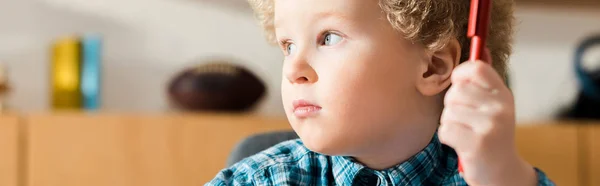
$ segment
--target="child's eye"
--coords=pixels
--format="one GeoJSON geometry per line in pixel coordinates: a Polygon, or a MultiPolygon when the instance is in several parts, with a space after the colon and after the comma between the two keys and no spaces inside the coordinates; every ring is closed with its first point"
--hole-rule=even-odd
{"type": "Polygon", "coordinates": [[[293,51],[294,53],[296,49],[296,45],[292,43],[288,43],[285,45],[286,55],[290,55],[293,54],[293,51]]]}
{"type": "Polygon", "coordinates": [[[334,45],[338,43],[342,40],[342,37],[337,34],[333,33],[326,33],[324,38],[322,44],[327,46],[334,45]]]}

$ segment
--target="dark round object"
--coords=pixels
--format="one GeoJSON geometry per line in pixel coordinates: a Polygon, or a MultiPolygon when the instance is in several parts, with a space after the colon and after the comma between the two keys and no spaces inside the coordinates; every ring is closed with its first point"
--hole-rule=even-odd
{"type": "Polygon", "coordinates": [[[266,89],[264,83],[246,68],[232,64],[231,63],[213,63],[205,64],[195,67],[185,69],[176,75],[169,85],[168,90],[171,101],[178,107],[185,110],[198,111],[244,111],[248,110],[257,103],[265,93],[266,89]]]}

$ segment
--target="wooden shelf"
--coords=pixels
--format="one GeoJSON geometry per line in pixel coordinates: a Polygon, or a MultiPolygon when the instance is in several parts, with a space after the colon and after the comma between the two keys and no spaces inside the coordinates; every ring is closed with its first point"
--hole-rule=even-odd
{"type": "MultiPolygon", "coordinates": [[[[253,134],[271,131],[292,130],[285,118],[267,118],[249,115],[211,114],[128,114],[108,113],[89,114],[73,112],[30,114],[17,116],[0,115],[0,165],[0,185],[12,186],[21,185],[48,185],[77,186],[81,185],[98,186],[102,185],[123,186],[202,185],[213,178],[226,164],[226,160],[233,147],[244,138],[253,134]]],[[[517,127],[516,140],[518,151],[527,161],[546,172],[549,177],[559,185],[600,185],[600,179],[591,175],[598,175],[600,168],[600,123],[547,121],[535,123],[522,124],[517,127]]]]}
{"type": "Polygon", "coordinates": [[[18,174],[21,169],[19,169],[19,159],[18,155],[20,151],[18,147],[20,145],[18,135],[18,121],[19,123],[18,117],[11,115],[4,115],[0,114],[0,185],[5,186],[14,186],[19,185],[19,176],[18,174]]]}
{"type": "Polygon", "coordinates": [[[33,186],[38,185],[50,185],[73,186],[85,185],[92,186],[110,185],[115,186],[155,186],[174,185],[183,186],[202,185],[216,176],[217,172],[225,167],[226,160],[232,148],[243,138],[256,133],[277,130],[289,130],[289,126],[285,118],[263,118],[251,116],[227,115],[204,115],[178,114],[168,115],[102,114],[90,115],[71,113],[37,114],[28,117],[29,139],[29,172],[28,183],[33,186]]]}

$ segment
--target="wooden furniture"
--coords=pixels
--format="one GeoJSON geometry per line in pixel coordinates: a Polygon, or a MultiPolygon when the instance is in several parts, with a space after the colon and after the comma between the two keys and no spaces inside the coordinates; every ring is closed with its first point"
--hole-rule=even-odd
{"type": "MultiPolygon", "coordinates": [[[[199,115],[185,114],[95,114],[73,113],[52,113],[54,114],[0,115],[0,186],[106,186],[161,186],[165,185],[182,186],[202,185],[214,177],[225,165],[227,156],[236,143],[248,136],[256,133],[280,130],[290,130],[287,120],[283,118],[267,118],[243,115],[203,114],[199,115]]],[[[592,175],[600,175],[600,130],[600,124],[594,125],[570,122],[546,122],[533,125],[519,125],[516,134],[517,146],[520,154],[529,162],[545,171],[558,185],[600,185],[600,179],[592,175]]]]}
{"type": "Polygon", "coordinates": [[[578,138],[579,132],[577,124],[572,123],[566,124],[550,123],[543,125],[528,125],[519,127],[516,131],[516,142],[519,153],[526,161],[542,170],[558,185],[574,185],[572,186],[582,185],[580,181],[580,175],[584,173],[579,166],[580,159],[578,145],[578,138]]]}
{"type": "Polygon", "coordinates": [[[18,185],[19,173],[20,169],[18,168],[19,164],[19,158],[18,156],[19,152],[18,143],[19,145],[18,124],[18,117],[10,115],[8,116],[1,116],[0,119],[0,186],[14,186],[18,185]]]}
{"type": "Polygon", "coordinates": [[[584,145],[582,149],[586,158],[581,164],[583,165],[585,170],[586,169],[590,171],[587,174],[588,179],[587,180],[587,185],[596,186],[600,185],[600,125],[595,126],[591,126],[585,129],[588,134],[584,140],[584,145]]]}
{"type": "Polygon", "coordinates": [[[554,122],[539,123],[535,125],[519,126],[516,132],[516,139],[517,147],[520,153],[528,162],[544,171],[557,185],[590,186],[595,186],[600,185],[600,151],[600,122],[554,122]]]}
{"type": "Polygon", "coordinates": [[[235,117],[225,116],[201,116],[167,115],[163,116],[141,115],[102,115],[90,116],[75,114],[66,114],[62,115],[36,115],[28,117],[29,127],[29,172],[28,179],[30,185],[93,186],[164,186],[168,185],[179,186],[195,186],[202,185],[216,175],[218,171],[224,168],[227,156],[234,145],[245,137],[258,132],[288,129],[287,121],[283,119],[267,119],[248,116],[235,117]]]}

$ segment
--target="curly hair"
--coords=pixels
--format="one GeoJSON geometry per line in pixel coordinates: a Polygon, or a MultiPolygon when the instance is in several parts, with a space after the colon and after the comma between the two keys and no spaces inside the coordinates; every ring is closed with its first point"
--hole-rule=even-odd
{"type": "MultiPolygon", "coordinates": [[[[379,4],[382,10],[387,16],[387,18],[393,28],[399,31],[409,40],[422,43],[430,50],[434,51],[442,49],[450,40],[457,39],[461,47],[461,62],[467,60],[469,55],[470,41],[466,36],[466,31],[468,27],[468,19],[470,8],[470,1],[466,0],[380,0],[379,4]]],[[[487,46],[490,50],[494,68],[506,81],[508,59],[512,52],[512,47],[514,18],[513,14],[514,8],[514,0],[492,0],[491,22],[487,42],[487,46]]],[[[266,39],[272,43],[276,43],[274,28],[274,0],[248,0],[255,13],[256,17],[265,31],[266,39]]]]}

